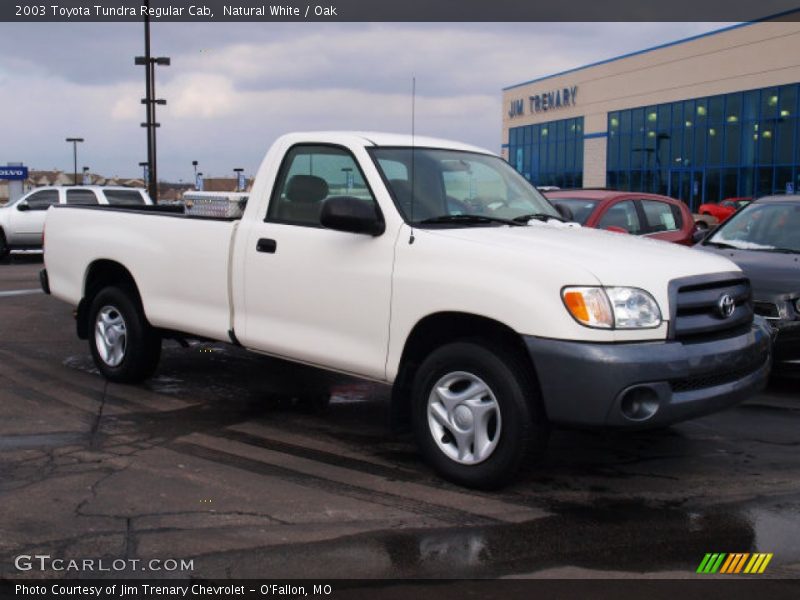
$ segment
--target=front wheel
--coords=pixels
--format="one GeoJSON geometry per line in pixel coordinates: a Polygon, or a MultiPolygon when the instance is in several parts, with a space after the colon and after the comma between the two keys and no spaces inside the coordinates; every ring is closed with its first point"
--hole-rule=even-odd
{"type": "Polygon", "coordinates": [[[127,287],[106,287],[94,297],[89,313],[89,345],[95,364],[103,376],[112,382],[127,383],[139,382],[151,376],[157,367],[161,350],[161,340],[159,335],[147,322],[135,291],[127,287]]]}
{"type": "Polygon", "coordinates": [[[486,489],[496,488],[508,482],[526,459],[543,452],[547,442],[548,430],[537,389],[530,375],[530,367],[513,353],[474,342],[456,342],[441,347],[429,355],[420,366],[416,374],[412,393],[414,430],[420,450],[434,469],[447,479],[465,486],[486,489]]]}

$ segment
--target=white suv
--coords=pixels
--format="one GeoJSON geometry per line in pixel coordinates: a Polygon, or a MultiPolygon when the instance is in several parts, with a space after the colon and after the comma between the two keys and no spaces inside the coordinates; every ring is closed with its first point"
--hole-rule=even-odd
{"type": "Polygon", "coordinates": [[[48,208],[52,205],[60,204],[75,205],[152,205],[151,200],[144,189],[138,188],[86,185],[88,186],[49,186],[36,188],[15,201],[0,208],[0,259],[13,249],[41,249],[45,217],[48,208]]]}

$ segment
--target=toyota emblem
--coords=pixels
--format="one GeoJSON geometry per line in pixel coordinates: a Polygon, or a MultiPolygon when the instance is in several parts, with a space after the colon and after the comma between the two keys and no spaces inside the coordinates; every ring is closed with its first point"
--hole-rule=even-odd
{"type": "Polygon", "coordinates": [[[716,306],[717,312],[720,317],[724,319],[730,318],[733,314],[735,309],[735,302],[732,296],[728,294],[722,294],[717,301],[716,306]]]}

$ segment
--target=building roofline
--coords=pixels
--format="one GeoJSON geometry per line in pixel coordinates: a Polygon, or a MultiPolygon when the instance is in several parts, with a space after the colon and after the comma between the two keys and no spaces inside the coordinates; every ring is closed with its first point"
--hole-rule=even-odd
{"type": "Polygon", "coordinates": [[[503,92],[520,87],[559,76],[617,61],[661,49],[678,45],[733,30],[759,23],[772,20],[793,13],[800,12],[800,9],[792,9],[751,21],[743,22],[715,30],[706,32],[628,53],[591,63],[552,74],[547,75],[523,82],[510,85],[502,89],[503,92]]]}

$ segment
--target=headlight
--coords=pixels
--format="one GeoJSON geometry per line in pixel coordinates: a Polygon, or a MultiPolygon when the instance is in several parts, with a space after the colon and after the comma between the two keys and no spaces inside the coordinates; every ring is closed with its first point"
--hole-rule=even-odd
{"type": "Polygon", "coordinates": [[[799,298],[794,301],[795,310],[799,313],[800,313],[800,298],[799,298]]]}
{"type": "Polygon", "coordinates": [[[658,327],[662,321],[660,309],[652,295],[642,289],[623,287],[567,287],[562,290],[562,299],[569,313],[580,323],[588,327],[612,329],[637,329],[658,327]]]}

